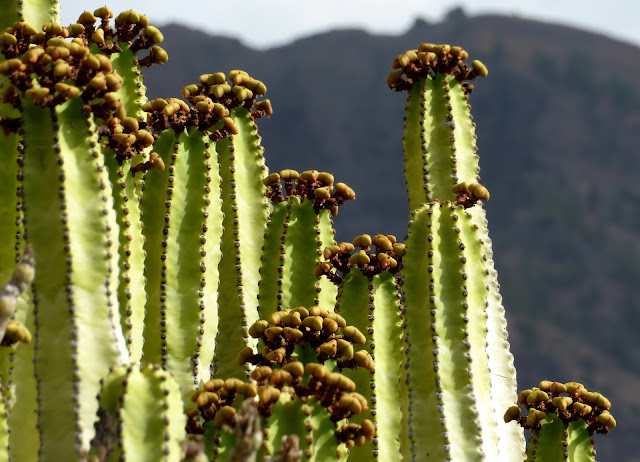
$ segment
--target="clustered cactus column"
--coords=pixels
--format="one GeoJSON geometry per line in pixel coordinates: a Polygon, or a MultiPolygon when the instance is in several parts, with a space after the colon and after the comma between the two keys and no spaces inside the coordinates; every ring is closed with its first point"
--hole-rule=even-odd
{"type": "Polygon", "coordinates": [[[468,97],[474,86],[467,81],[487,74],[486,66],[476,60],[469,66],[463,61],[469,56],[462,48],[445,45],[422,44],[418,50],[411,50],[397,57],[387,81],[393,89],[409,91],[404,139],[407,186],[412,212],[402,269],[404,302],[405,382],[402,393],[408,416],[403,425],[403,456],[424,460],[427,454],[442,460],[517,460],[523,458],[522,433],[502,421],[503,411],[516,393],[515,371],[507,340],[506,323],[497,288],[481,201],[489,198],[488,191],[478,183],[478,156],[468,97]],[[427,426],[432,428],[428,434],[422,430],[427,426]]]}
{"type": "Polygon", "coordinates": [[[142,67],[167,62],[162,35],[145,16],[128,10],[115,17],[107,6],[80,15],[76,24],[59,26],[57,3],[0,1],[0,129],[0,148],[7,159],[0,166],[0,332],[3,336],[0,363],[4,417],[0,419],[0,460],[183,461],[208,460],[497,461],[591,461],[594,454],[589,436],[615,427],[608,400],[575,384],[541,383],[539,388],[516,395],[515,374],[482,202],[490,195],[479,182],[474,126],[467,101],[476,76],[488,75],[479,60],[466,65],[467,53],[457,46],[425,44],[396,57],[388,85],[409,92],[404,140],[407,186],[412,213],[406,243],[384,234],[358,236],[351,242],[335,242],[332,218],[356,193],[327,172],[286,170],[268,174],[256,120],[273,114],[264,83],[239,70],[206,74],[182,90],[181,98],[146,100],[142,67]],[[517,422],[534,432],[526,455],[523,433],[517,422]],[[512,402],[529,406],[527,418],[512,402]]]}

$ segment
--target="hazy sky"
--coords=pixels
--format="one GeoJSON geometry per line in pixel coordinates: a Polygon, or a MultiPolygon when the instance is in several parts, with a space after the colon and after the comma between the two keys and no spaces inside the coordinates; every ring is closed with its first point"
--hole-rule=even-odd
{"type": "Polygon", "coordinates": [[[453,6],[461,6],[470,14],[486,13],[491,12],[566,24],[602,33],[640,45],[640,1],[636,0],[472,0],[464,0],[453,3],[442,0],[322,0],[316,1],[294,0],[228,0],[224,2],[213,0],[195,2],[188,0],[62,0],[62,24],[74,22],[82,11],[94,9],[107,3],[116,13],[128,9],[147,14],[154,24],[161,25],[170,22],[179,22],[215,34],[232,35],[255,47],[265,48],[289,42],[294,38],[332,29],[357,26],[373,32],[396,34],[406,30],[416,17],[437,21],[453,6]]]}

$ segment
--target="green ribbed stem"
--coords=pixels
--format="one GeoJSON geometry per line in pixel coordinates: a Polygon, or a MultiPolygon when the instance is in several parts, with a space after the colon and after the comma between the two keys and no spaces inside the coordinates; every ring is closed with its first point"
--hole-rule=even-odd
{"type": "Polygon", "coordinates": [[[146,295],[143,358],[146,363],[160,364],[162,360],[161,355],[162,350],[160,329],[161,325],[161,257],[163,253],[162,243],[163,239],[163,232],[167,210],[165,201],[157,198],[166,198],[168,184],[169,168],[174,148],[175,134],[171,128],[160,133],[154,146],[154,150],[160,157],[164,163],[165,167],[164,171],[150,171],[146,174],[143,187],[143,197],[140,207],[143,219],[144,251],[146,253],[144,275],[146,280],[145,291],[146,295]]]}
{"type": "MultiPolygon", "coordinates": [[[[488,275],[484,263],[484,246],[468,212],[449,203],[431,203],[412,213],[403,264],[405,304],[406,380],[407,388],[402,390],[408,405],[408,423],[407,434],[417,460],[423,460],[424,454],[442,454],[438,457],[467,460],[498,460],[498,422],[492,401],[492,383],[486,346],[487,324],[488,275]]],[[[405,456],[409,454],[406,443],[403,449],[405,456]]]]}
{"type": "Polygon", "coordinates": [[[405,173],[409,198],[410,210],[415,210],[422,204],[435,199],[442,201],[456,199],[451,188],[456,184],[464,181],[477,183],[479,169],[474,127],[469,108],[460,83],[451,76],[438,75],[434,79],[430,78],[414,84],[409,93],[406,110],[405,133],[403,141],[405,157],[405,173]]]}
{"type": "MultiPolygon", "coordinates": [[[[33,361],[35,352],[33,340],[30,344],[17,344],[9,348],[3,347],[2,350],[10,350],[8,379],[11,395],[11,408],[6,410],[10,412],[8,420],[10,430],[9,441],[9,455],[11,460],[23,462],[34,462],[38,460],[38,454],[39,442],[37,426],[37,385],[34,373],[34,366],[33,361]]],[[[19,302],[16,312],[15,320],[23,325],[33,333],[35,329],[34,320],[34,308],[30,291],[19,298],[19,302]]]]}
{"type": "Polygon", "coordinates": [[[222,462],[227,460],[230,452],[236,445],[237,435],[234,433],[230,433],[216,426],[212,421],[205,422],[203,426],[205,430],[204,437],[204,452],[212,462],[222,462]]]}
{"type": "Polygon", "coordinates": [[[141,68],[138,64],[137,54],[131,51],[129,44],[122,42],[117,43],[123,51],[117,53],[113,53],[110,57],[112,68],[116,72],[122,77],[123,81],[122,87],[117,92],[123,102],[125,111],[128,117],[133,117],[141,121],[147,120],[145,114],[141,107],[147,100],[145,93],[146,89],[143,83],[144,79],[141,72],[141,68]]]}
{"type": "Polygon", "coordinates": [[[300,443],[300,449],[303,453],[303,459],[313,462],[330,461],[336,461],[346,456],[345,444],[339,445],[334,434],[336,427],[329,417],[329,413],[315,399],[311,399],[308,403],[304,403],[297,398],[292,399],[288,393],[282,393],[279,400],[273,407],[273,413],[266,422],[264,427],[268,429],[266,440],[268,445],[265,454],[274,454],[280,450],[283,435],[297,435],[300,443]]]}
{"type": "Polygon", "coordinates": [[[35,355],[36,375],[39,385],[38,421],[41,432],[40,461],[76,460],[80,453],[88,449],[93,432],[93,420],[97,406],[95,397],[99,389],[99,379],[106,374],[109,368],[125,361],[127,356],[126,346],[120,330],[114,290],[117,283],[117,255],[114,245],[118,238],[110,184],[103,163],[93,122],[82,114],[82,99],[75,98],[52,110],[35,106],[26,98],[23,103],[25,225],[36,259],[35,293],[34,302],[36,308],[35,355]]]}
{"type": "Polygon", "coordinates": [[[299,306],[309,307],[319,305],[331,310],[335,303],[337,288],[327,279],[318,280],[313,273],[317,263],[322,257],[322,249],[334,244],[332,224],[328,211],[322,210],[318,215],[314,210],[312,202],[295,197],[290,197],[276,206],[268,223],[262,260],[259,299],[259,313],[261,319],[266,319],[271,312],[299,306]]]}
{"type": "Polygon", "coordinates": [[[266,421],[264,427],[266,430],[265,440],[267,444],[266,450],[262,451],[261,456],[274,454],[280,449],[281,445],[282,437],[288,435],[297,435],[299,440],[300,449],[304,451],[310,448],[307,442],[307,436],[312,436],[305,427],[305,420],[309,419],[305,414],[305,409],[309,409],[307,405],[302,403],[297,397],[292,398],[291,394],[284,392],[280,395],[279,401],[274,404],[272,415],[266,421]]]}
{"type": "Polygon", "coordinates": [[[367,338],[366,348],[375,358],[374,374],[365,369],[344,369],[342,373],[356,382],[356,391],[366,397],[370,409],[349,419],[350,423],[358,423],[367,418],[376,424],[376,435],[377,445],[366,444],[360,447],[356,446],[350,449],[350,460],[370,460],[375,457],[382,461],[392,460],[399,454],[400,448],[398,432],[402,422],[402,412],[398,404],[400,397],[399,385],[402,377],[401,363],[398,359],[398,353],[401,349],[402,335],[398,287],[394,275],[385,271],[369,280],[354,267],[345,277],[340,290],[337,307],[337,311],[345,318],[348,324],[355,325],[367,338]]]}
{"type": "Polygon", "coordinates": [[[4,286],[10,279],[14,267],[20,260],[24,246],[24,242],[22,238],[23,228],[22,199],[19,194],[19,188],[21,184],[22,167],[20,166],[21,158],[19,143],[20,137],[16,134],[4,135],[0,130],[0,151],[7,157],[0,167],[0,195],[3,199],[0,204],[0,227],[0,287],[4,286]]]}
{"type": "Polygon", "coordinates": [[[149,249],[146,264],[148,273],[157,277],[148,277],[147,286],[159,283],[158,298],[149,298],[147,305],[148,319],[146,323],[144,353],[146,361],[157,362],[174,375],[182,390],[186,402],[199,383],[209,380],[218,325],[217,291],[222,217],[220,198],[220,179],[216,162],[211,160],[212,147],[208,138],[195,128],[182,133],[168,151],[169,143],[163,142],[161,155],[165,163],[165,172],[150,171],[147,175],[148,184],[144,196],[165,206],[161,211],[156,204],[151,205],[150,216],[144,215],[145,231],[151,231],[144,246],[149,249]]]}
{"type": "Polygon", "coordinates": [[[232,110],[230,115],[237,125],[239,133],[216,142],[222,180],[222,209],[224,213],[222,245],[222,258],[220,264],[219,304],[220,308],[219,328],[222,338],[217,338],[214,366],[216,377],[245,377],[246,369],[242,366],[237,366],[235,360],[238,352],[247,345],[255,347],[257,343],[248,337],[248,327],[258,320],[258,306],[257,302],[261,251],[270,207],[265,195],[265,187],[261,180],[269,173],[264,163],[263,151],[256,126],[247,109],[240,107],[232,110]]]}
{"type": "Polygon", "coordinates": [[[530,439],[525,462],[595,462],[595,458],[592,439],[583,420],[571,422],[568,426],[559,419],[556,414],[549,414],[541,423],[540,429],[533,431],[530,439]]]}
{"type": "Polygon", "coordinates": [[[586,422],[581,421],[570,422],[568,429],[568,434],[566,438],[568,443],[567,450],[569,462],[595,462],[596,459],[593,440],[587,428],[586,422]]]}
{"type": "Polygon", "coordinates": [[[144,462],[165,462],[180,461],[182,456],[181,444],[185,437],[186,418],[183,412],[179,387],[170,374],[163,371],[157,366],[147,366],[140,368],[137,364],[127,368],[123,367],[116,368],[104,379],[99,398],[100,407],[98,413],[100,419],[96,424],[96,437],[92,442],[92,455],[97,456],[102,453],[107,452],[106,462],[123,462],[127,461],[144,462]]]}
{"type": "Polygon", "coordinates": [[[313,442],[311,446],[312,456],[310,460],[315,462],[344,460],[346,453],[346,448],[344,444],[337,445],[337,440],[334,433],[336,429],[335,425],[330,419],[329,413],[315,399],[307,404],[311,413],[309,420],[313,442]]]}
{"type": "MultiPolygon", "coordinates": [[[[18,11],[19,7],[17,0],[4,0],[0,6],[0,26],[1,30],[11,27],[17,22],[22,21],[22,18],[18,11]]],[[[0,55],[0,62],[4,61],[4,56],[0,55]]],[[[3,75],[0,79],[0,83],[5,79],[3,75]]]]}
{"type": "Polygon", "coordinates": [[[471,214],[473,226],[477,228],[477,234],[483,246],[483,255],[484,265],[487,276],[487,290],[486,327],[487,331],[486,346],[491,374],[491,399],[495,414],[494,418],[497,423],[497,432],[499,436],[498,445],[500,460],[523,460],[525,444],[524,434],[520,426],[510,423],[505,423],[503,418],[504,412],[515,401],[510,401],[517,393],[516,373],[513,356],[508,342],[507,323],[505,310],[499,290],[498,275],[494,265],[492,243],[489,237],[485,209],[477,204],[466,210],[471,214]]]}
{"type": "Polygon", "coordinates": [[[127,161],[120,166],[116,160],[114,151],[106,150],[105,160],[113,190],[114,207],[119,228],[118,240],[119,266],[119,277],[117,294],[121,325],[126,340],[131,362],[137,362],[141,360],[143,348],[144,308],[146,300],[144,289],[144,266],[143,239],[139,200],[142,180],[140,173],[135,176],[130,172],[130,165],[127,161]]]}

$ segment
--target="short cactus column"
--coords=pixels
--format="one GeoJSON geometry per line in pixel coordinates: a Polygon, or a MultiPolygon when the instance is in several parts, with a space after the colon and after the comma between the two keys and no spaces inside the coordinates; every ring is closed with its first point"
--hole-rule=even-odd
{"type": "Polygon", "coordinates": [[[518,395],[518,405],[511,406],[504,415],[505,422],[515,421],[524,428],[531,431],[526,458],[526,462],[595,462],[596,453],[592,437],[595,433],[606,434],[616,427],[616,421],[610,413],[611,402],[598,392],[590,392],[581,384],[576,382],[562,383],[544,380],[537,387],[521,391],[518,395]],[[522,412],[520,405],[524,408],[526,413],[522,412]]]}
{"type": "MultiPolygon", "coordinates": [[[[401,350],[402,324],[400,313],[399,270],[405,245],[397,242],[395,236],[378,234],[373,237],[364,234],[355,238],[352,243],[343,243],[325,248],[323,255],[326,259],[317,264],[317,275],[337,283],[339,291],[335,310],[362,332],[363,336],[358,343],[363,343],[353,355],[353,362],[363,369],[342,371],[345,375],[354,381],[358,390],[367,399],[368,409],[352,419],[350,423],[358,423],[366,419],[371,420],[376,427],[372,446],[353,447],[350,451],[349,460],[393,460],[400,451],[398,431],[402,423],[402,412],[398,404],[400,397],[399,389],[402,372],[398,354],[401,350]]],[[[338,362],[339,368],[344,362],[338,362]]]]}
{"type": "Polygon", "coordinates": [[[97,414],[99,419],[95,425],[95,434],[91,446],[90,459],[102,462],[113,461],[158,462],[179,462],[182,458],[182,443],[186,438],[185,429],[186,421],[178,385],[168,373],[157,367],[135,365],[126,367],[122,366],[114,369],[101,381],[101,389],[98,397],[99,407],[97,414]]]}
{"type": "Polygon", "coordinates": [[[337,289],[328,279],[318,280],[315,274],[316,265],[321,260],[323,248],[334,244],[333,216],[338,213],[338,209],[345,201],[355,197],[355,193],[343,183],[337,183],[334,190],[334,176],[328,173],[311,170],[300,173],[289,169],[278,174],[274,172],[266,178],[267,195],[274,204],[274,209],[270,216],[266,231],[262,258],[260,288],[258,296],[260,313],[263,318],[273,311],[300,306],[318,305],[331,310],[335,304],[337,289]],[[280,182],[284,182],[284,191],[280,182]]]}

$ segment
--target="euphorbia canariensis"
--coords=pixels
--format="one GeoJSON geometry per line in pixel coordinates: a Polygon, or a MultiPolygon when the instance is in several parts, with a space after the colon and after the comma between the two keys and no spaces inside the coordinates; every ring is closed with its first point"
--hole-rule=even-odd
{"type": "Polygon", "coordinates": [[[0,151],[5,157],[0,166],[0,382],[0,460],[28,461],[251,461],[519,461],[591,460],[594,452],[588,435],[615,427],[608,400],[577,385],[542,382],[539,388],[516,394],[515,374],[483,205],[490,192],[480,183],[476,139],[468,101],[474,78],[488,76],[487,68],[460,47],[425,43],[396,57],[388,82],[393,89],[408,92],[404,152],[411,218],[406,243],[389,234],[361,234],[349,242],[335,242],[332,217],[357,194],[327,171],[290,169],[268,173],[256,122],[275,113],[264,83],[239,69],[203,74],[177,96],[146,100],[143,69],[170,59],[159,45],[165,37],[145,16],[130,10],[116,15],[107,7],[81,13],[76,23],[64,27],[58,23],[58,2],[23,0],[0,3],[0,151]],[[520,424],[533,433],[527,454],[520,424]],[[528,415],[510,404],[517,401],[528,409],[528,415]]]}

